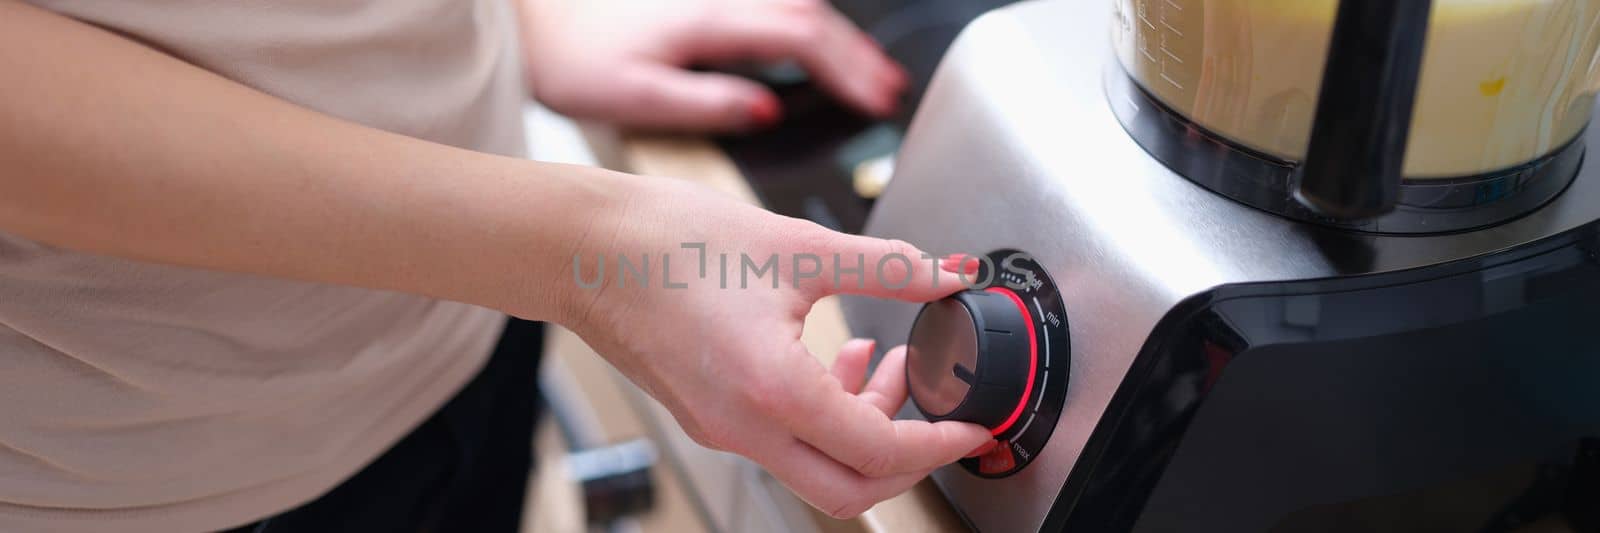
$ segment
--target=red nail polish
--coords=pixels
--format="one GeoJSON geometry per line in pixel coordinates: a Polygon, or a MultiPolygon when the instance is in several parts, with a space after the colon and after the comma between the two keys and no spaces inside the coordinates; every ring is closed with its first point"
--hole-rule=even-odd
{"type": "Polygon", "coordinates": [[[963,274],[968,276],[977,274],[979,265],[979,261],[964,254],[951,254],[940,261],[940,268],[944,271],[957,274],[963,274]]]}
{"type": "Polygon", "coordinates": [[[904,68],[897,65],[891,65],[891,73],[893,84],[897,91],[903,91],[908,87],[910,80],[909,75],[904,68]]]}
{"type": "Polygon", "coordinates": [[[940,268],[945,271],[952,273],[961,273],[961,264],[965,258],[965,254],[953,254],[948,256],[947,256],[940,261],[940,268]]]}
{"type": "Polygon", "coordinates": [[[894,92],[885,97],[885,101],[880,105],[880,115],[884,117],[892,116],[899,111],[900,103],[898,96],[898,92],[894,92]]]}
{"type": "Polygon", "coordinates": [[[782,113],[781,106],[775,97],[766,96],[761,98],[751,105],[749,112],[751,121],[759,127],[766,127],[774,125],[780,120],[782,113]]]}

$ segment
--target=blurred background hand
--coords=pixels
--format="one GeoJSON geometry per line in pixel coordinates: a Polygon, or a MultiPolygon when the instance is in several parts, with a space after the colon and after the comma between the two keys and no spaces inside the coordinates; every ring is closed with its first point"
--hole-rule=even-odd
{"type": "Polygon", "coordinates": [[[822,0],[521,0],[525,73],[534,96],[551,109],[575,118],[597,120],[632,128],[719,132],[746,131],[776,124],[784,114],[778,99],[769,89],[747,78],[719,72],[693,71],[691,67],[793,61],[805,69],[820,87],[854,109],[875,118],[892,114],[908,82],[907,74],[874,41],[822,0]]]}

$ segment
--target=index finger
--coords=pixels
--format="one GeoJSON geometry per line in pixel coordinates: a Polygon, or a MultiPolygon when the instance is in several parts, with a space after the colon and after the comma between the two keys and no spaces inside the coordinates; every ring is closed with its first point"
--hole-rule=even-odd
{"type": "Polygon", "coordinates": [[[939,257],[927,254],[906,241],[836,233],[824,242],[820,251],[831,255],[828,261],[820,261],[810,286],[821,289],[822,295],[851,294],[918,302],[932,301],[966,288],[972,276],[976,274],[980,263],[977,259],[961,254],[939,257]]]}

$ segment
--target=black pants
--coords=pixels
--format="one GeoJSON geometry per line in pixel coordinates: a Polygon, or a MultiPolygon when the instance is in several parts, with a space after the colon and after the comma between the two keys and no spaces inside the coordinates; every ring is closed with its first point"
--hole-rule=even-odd
{"type": "Polygon", "coordinates": [[[453,399],[379,458],[342,484],[313,501],[270,518],[229,531],[238,532],[455,532],[513,533],[519,530],[532,459],[533,424],[543,407],[536,386],[544,329],[541,323],[510,319],[486,367],[453,399]]]}

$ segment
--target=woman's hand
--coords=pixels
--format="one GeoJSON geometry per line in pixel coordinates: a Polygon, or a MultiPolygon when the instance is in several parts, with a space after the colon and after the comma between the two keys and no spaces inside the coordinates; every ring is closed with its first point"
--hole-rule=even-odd
{"type": "MultiPolygon", "coordinates": [[[[420,294],[492,307],[526,318],[556,321],[575,330],[622,371],[667,405],[699,442],[752,457],[812,503],[838,516],[853,515],[989,440],[984,428],[966,424],[890,420],[904,398],[900,355],[892,352],[862,391],[867,346],[851,344],[831,375],[798,342],[803,316],[817,298],[840,291],[927,301],[960,288],[953,274],[932,285],[939,270],[907,244],[843,235],[746,205],[689,183],[470,152],[352,124],[278,100],[102,29],[22,3],[0,0],[0,63],[12,74],[0,103],[0,230],[53,246],[141,261],[420,294]],[[652,255],[648,286],[622,285],[614,273],[619,255],[652,255]],[[606,255],[608,279],[595,289],[581,289],[572,269],[574,255],[590,264],[606,255]],[[765,274],[741,276],[740,252],[759,262],[774,253],[784,262],[765,274]],[[858,253],[867,268],[833,282],[832,253],[841,254],[847,267],[858,253]],[[791,259],[806,253],[818,256],[814,278],[793,271],[791,259]],[[679,243],[705,243],[707,276],[699,276],[699,252],[679,243]],[[909,260],[876,273],[878,259],[896,253],[909,260]],[[721,253],[731,254],[728,289],[717,273],[721,253]],[[663,252],[671,257],[671,279],[664,280],[663,252]]],[[[564,5],[587,5],[590,0],[563,0],[564,5]]]]}
{"type": "Polygon", "coordinates": [[[656,179],[635,184],[618,216],[592,227],[578,254],[567,295],[579,303],[567,324],[628,377],[664,404],[697,443],[752,458],[811,504],[835,517],[853,517],[877,502],[903,492],[935,468],[953,462],[992,440],[988,430],[973,424],[891,419],[906,400],[903,347],[890,350],[868,382],[864,373],[873,348],[869,341],[852,341],[843,348],[831,372],[799,341],[804,318],[817,299],[840,292],[927,302],[963,288],[955,270],[976,270],[974,260],[932,258],[906,243],[836,233],[806,221],[778,216],[683,181],[656,179]],[[636,271],[650,257],[642,284],[638,276],[619,277],[618,256],[627,256],[636,271]],[[770,260],[774,268],[758,274],[770,260]]]}
{"type": "Polygon", "coordinates": [[[782,114],[777,98],[763,86],[746,79],[726,74],[689,72],[686,67],[745,60],[768,61],[795,59],[828,91],[859,112],[881,117],[893,113],[908,76],[867,36],[822,0],[522,0],[523,47],[529,86],[544,104],[569,116],[606,121],[632,127],[712,131],[737,131],[772,125],[782,114]]]}

